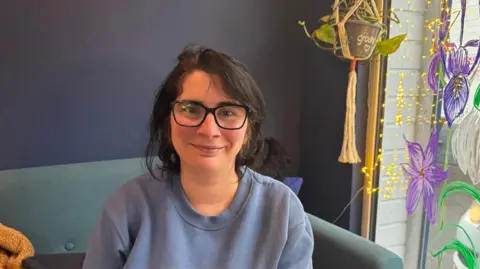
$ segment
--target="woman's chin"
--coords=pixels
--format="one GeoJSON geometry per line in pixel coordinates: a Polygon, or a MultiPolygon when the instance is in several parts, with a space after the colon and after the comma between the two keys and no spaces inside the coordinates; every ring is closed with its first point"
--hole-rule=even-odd
{"type": "Polygon", "coordinates": [[[221,165],[217,157],[208,157],[198,156],[189,162],[189,165],[198,169],[213,170],[215,170],[221,167],[221,165]]]}

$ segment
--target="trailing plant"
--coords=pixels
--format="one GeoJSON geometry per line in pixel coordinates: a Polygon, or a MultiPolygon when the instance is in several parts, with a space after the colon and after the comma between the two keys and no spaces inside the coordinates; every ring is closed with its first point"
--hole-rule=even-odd
{"type": "Polygon", "coordinates": [[[398,18],[393,11],[386,17],[379,12],[374,0],[335,0],[332,9],[332,13],[324,16],[320,18],[321,25],[312,32],[309,32],[304,21],[298,21],[303,28],[307,37],[312,40],[315,45],[321,49],[332,51],[334,55],[340,58],[351,60],[349,75],[349,81],[347,91],[346,110],[346,114],[344,126],[344,135],[342,147],[338,161],[345,163],[359,163],[361,160],[356,149],[355,134],[355,100],[357,79],[356,68],[357,61],[364,61],[370,59],[374,50],[375,51],[385,56],[396,52],[407,35],[404,34],[387,39],[388,33],[388,29],[383,20],[399,23],[398,18]]]}
{"type": "MultiPolygon", "coordinates": [[[[376,51],[382,55],[387,56],[397,51],[401,44],[406,39],[406,34],[402,34],[388,39],[388,31],[387,24],[383,22],[384,17],[387,22],[391,22],[399,24],[400,22],[396,14],[392,11],[386,16],[379,13],[374,0],[336,0],[332,8],[332,13],[322,16],[318,21],[322,24],[311,32],[307,28],[305,21],[298,22],[303,28],[306,35],[320,49],[331,51],[337,56],[341,58],[352,59],[352,55],[344,54],[344,50],[348,47],[348,41],[345,43],[341,40],[348,40],[348,34],[346,31],[341,30],[349,20],[365,22],[374,26],[378,26],[380,30],[374,40],[366,40],[374,45],[376,51]],[[347,45],[344,49],[342,45],[347,45]]],[[[368,57],[358,58],[355,60],[368,60],[371,55],[368,55],[368,57]]]]}

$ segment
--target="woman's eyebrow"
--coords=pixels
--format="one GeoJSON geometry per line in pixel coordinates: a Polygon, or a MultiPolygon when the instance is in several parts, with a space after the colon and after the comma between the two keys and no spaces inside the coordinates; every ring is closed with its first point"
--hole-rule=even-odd
{"type": "Polygon", "coordinates": [[[178,99],[177,100],[177,101],[189,103],[198,105],[205,106],[202,101],[193,99],[186,99],[180,98],[178,99]]]}
{"type": "MultiPolygon", "coordinates": [[[[217,103],[216,106],[234,105],[239,105],[241,104],[237,101],[233,100],[228,100],[226,101],[222,101],[217,103]]],[[[204,106],[206,106],[204,102],[198,99],[182,99],[179,101],[185,101],[190,102],[196,104],[200,104],[204,106]]]]}
{"type": "Polygon", "coordinates": [[[224,101],[217,103],[217,106],[234,105],[240,105],[240,103],[236,101],[232,100],[230,101],[224,101]]]}

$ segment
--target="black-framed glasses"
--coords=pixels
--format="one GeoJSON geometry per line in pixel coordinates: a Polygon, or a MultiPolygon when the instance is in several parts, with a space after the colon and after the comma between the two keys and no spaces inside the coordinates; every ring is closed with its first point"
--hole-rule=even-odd
{"type": "Polygon", "coordinates": [[[216,107],[212,108],[207,107],[201,103],[196,101],[178,100],[171,103],[171,109],[175,121],[178,125],[186,127],[198,127],[204,122],[208,114],[211,113],[214,117],[216,124],[221,128],[229,130],[235,130],[243,127],[247,119],[249,110],[248,106],[232,103],[222,103],[216,107]]]}

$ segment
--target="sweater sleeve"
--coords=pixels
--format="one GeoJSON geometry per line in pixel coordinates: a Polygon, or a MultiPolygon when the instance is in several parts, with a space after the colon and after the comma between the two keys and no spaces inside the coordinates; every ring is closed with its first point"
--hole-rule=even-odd
{"type": "Polygon", "coordinates": [[[278,269],[313,269],[312,260],[314,242],[312,228],[307,216],[305,214],[304,221],[289,229],[288,238],[285,246],[281,255],[279,264],[278,269]]]}
{"type": "Polygon", "coordinates": [[[82,269],[122,269],[126,261],[125,254],[126,247],[116,226],[112,219],[109,215],[107,211],[103,210],[99,220],[93,232],[89,242],[88,247],[82,269]]]}

